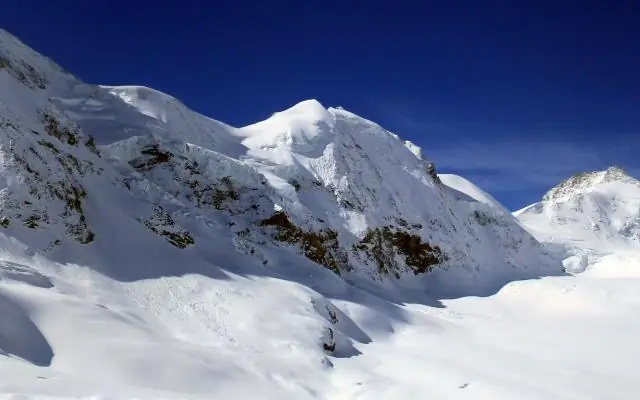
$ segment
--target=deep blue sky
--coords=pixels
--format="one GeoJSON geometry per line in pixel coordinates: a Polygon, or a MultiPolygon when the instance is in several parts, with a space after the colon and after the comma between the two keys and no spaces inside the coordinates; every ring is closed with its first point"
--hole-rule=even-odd
{"type": "Polygon", "coordinates": [[[637,177],[640,171],[640,6],[634,1],[581,1],[475,0],[335,2],[324,1],[226,2],[185,0],[178,2],[40,0],[24,1],[0,0],[0,25],[86,81],[104,84],[137,84],[151,86],[179,98],[195,110],[233,125],[249,124],[306,98],[317,98],[326,106],[341,106],[376,122],[421,146],[441,172],[461,173],[486,189],[512,209],[535,201],[550,187],[569,174],[618,164],[637,177]]]}

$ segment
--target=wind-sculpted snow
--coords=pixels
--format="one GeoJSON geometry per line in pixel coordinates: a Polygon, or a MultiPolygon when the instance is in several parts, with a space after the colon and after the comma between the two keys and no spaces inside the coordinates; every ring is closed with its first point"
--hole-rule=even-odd
{"type": "Polygon", "coordinates": [[[0,261],[0,280],[8,281],[21,282],[37,287],[45,288],[49,288],[53,287],[52,281],[33,268],[25,265],[9,261],[0,261]]]}
{"type": "Polygon", "coordinates": [[[54,355],[52,350],[49,344],[37,327],[31,320],[28,314],[23,307],[15,303],[11,298],[6,296],[0,290],[0,315],[2,315],[2,320],[0,323],[0,355],[20,358],[39,366],[49,366],[54,355]]]}

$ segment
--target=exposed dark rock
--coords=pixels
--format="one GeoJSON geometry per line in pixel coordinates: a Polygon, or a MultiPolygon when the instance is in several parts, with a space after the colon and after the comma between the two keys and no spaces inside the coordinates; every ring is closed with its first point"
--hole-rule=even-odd
{"type": "Polygon", "coordinates": [[[236,201],[239,199],[239,195],[235,188],[233,183],[230,177],[226,176],[220,180],[220,184],[216,185],[213,189],[212,198],[212,203],[215,208],[219,210],[223,210],[226,202],[231,201],[236,201]]]}
{"type": "Polygon", "coordinates": [[[333,353],[334,352],[336,348],[336,344],[334,338],[334,333],[332,328],[327,328],[328,337],[326,338],[328,339],[323,342],[323,350],[329,353],[333,353]]]}
{"type": "Polygon", "coordinates": [[[438,246],[423,242],[421,237],[389,226],[379,228],[369,229],[364,237],[352,247],[355,252],[363,252],[369,259],[373,259],[378,267],[378,271],[384,275],[392,274],[398,277],[404,268],[396,259],[397,255],[403,256],[405,265],[416,275],[430,271],[448,259],[438,246]]]}
{"type": "Polygon", "coordinates": [[[140,172],[148,171],[157,165],[166,163],[170,161],[174,156],[171,152],[160,149],[157,144],[153,144],[142,149],[141,152],[142,156],[130,161],[129,164],[135,169],[140,172]]]}
{"type": "Polygon", "coordinates": [[[341,248],[336,231],[329,229],[324,229],[318,232],[313,232],[305,231],[293,224],[288,217],[283,211],[278,211],[268,218],[261,221],[260,225],[264,227],[273,227],[275,230],[273,237],[276,241],[299,245],[305,257],[331,270],[337,274],[341,274],[341,270],[349,270],[348,257],[345,251],[341,248]]]}
{"type": "Polygon", "coordinates": [[[7,70],[9,74],[26,86],[33,89],[45,89],[48,83],[48,80],[37,72],[33,67],[22,60],[12,60],[0,52],[0,69],[4,69],[7,70]]]}
{"type": "Polygon", "coordinates": [[[292,186],[293,186],[296,192],[298,192],[300,191],[302,186],[301,185],[299,181],[295,179],[291,179],[287,182],[292,186]]]}
{"type": "Polygon", "coordinates": [[[42,118],[42,122],[44,125],[45,132],[49,135],[63,141],[72,146],[77,146],[80,134],[79,128],[74,125],[69,123],[64,126],[60,123],[59,119],[54,116],[51,112],[45,111],[41,113],[42,118]]]}
{"type": "Polygon", "coordinates": [[[172,217],[160,206],[155,205],[152,216],[146,220],[140,220],[146,226],[155,233],[163,237],[171,244],[178,248],[183,249],[191,245],[195,244],[193,237],[186,231],[178,227],[172,217]]]}
{"type": "Polygon", "coordinates": [[[433,179],[436,183],[441,184],[441,181],[437,174],[436,168],[434,163],[433,162],[429,162],[427,168],[427,172],[433,179]]]}
{"type": "Polygon", "coordinates": [[[38,144],[47,148],[56,154],[59,154],[60,152],[55,146],[54,144],[48,141],[44,140],[40,140],[39,139],[38,144]]]}
{"type": "Polygon", "coordinates": [[[29,228],[34,229],[38,227],[38,223],[40,220],[40,216],[36,214],[34,214],[30,216],[24,221],[24,226],[28,227],[29,228]]]}
{"type": "Polygon", "coordinates": [[[91,135],[89,135],[87,140],[85,143],[85,145],[89,151],[90,151],[99,157],[102,155],[100,153],[96,146],[95,142],[95,138],[91,135]]]}

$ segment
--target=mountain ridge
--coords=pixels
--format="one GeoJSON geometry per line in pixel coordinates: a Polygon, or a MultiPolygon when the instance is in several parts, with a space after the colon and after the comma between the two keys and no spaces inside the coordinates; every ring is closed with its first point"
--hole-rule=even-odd
{"type": "Polygon", "coordinates": [[[612,166],[605,170],[599,171],[584,172],[570,177],[565,180],[548,191],[543,197],[543,201],[554,200],[578,192],[587,191],[598,184],[605,183],[611,183],[621,181],[640,184],[640,182],[627,174],[620,167],[612,166]]]}
{"type": "MultiPolygon", "coordinates": [[[[194,112],[178,100],[153,89],[136,86],[94,86],[79,81],[39,57],[23,45],[13,50],[14,40],[4,54],[27,54],[22,61],[35,63],[43,81],[50,82],[42,88],[13,80],[12,96],[20,92],[25,102],[0,97],[0,101],[31,119],[51,108],[52,124],[63,127],[67,119],[75,132],[94,147],[75,157],[77,163],[99,163],[111,183],[130,192],[116,195],[123,200],[131,195],[139,202],[148,202],[147,211],[131,216],[178,248],[199,247],[197,238],[182,225],[192,225],[193,215],[219,227],[221,219],[230,225],[237,251],[253,253],[263,263],[270,264],[261,242],[280,248],[294,247],[299,254],[353,281],[362,281],[361,275],[370,276],[375,281],[395,277],[399,284],[413,286],[411,275],[434,275],[431,291],[446,291],[444,287],[472,289],[480,286],[495,287],[518,276],[536,276],[552,272],[552,263],[531,237],[503,210],[471,199],[461,200],[443,189],[431,162],[424,159],[420,148],[371,122],[341,108],[326,108],[316,100],[305,100],[260,122],[236,128],[194,112]],[[497,249],[504,253],[505,266],[497,268],[488,258],[497,249]],[[541,260],[542,270],[529,265],[529,258],[541,260]],[[420,207],[425,199],[430,207],[420,207]],[[55,80],[63,75],[63,83],[55,80]],[[489,272],[477,273],[487,267],[489,272]]],[[[55,156],[67,149],[41,144],[24,146],[32,158],[45,157],[42,152],[29,150],[37,147],[55,156]]],[[[77,205],[104,189],[78,190],[81,196],[70,203],[77,205]]],[[[103,240],[90,227],[92,218],[81,217],[91,240],[103,240]]],[[[36,170],[27,162],[26,171],[36,170]]],[[[64,242],[58,238],[51,238],[52,243],[64,242]]],[[[83,180],[71,174],[69,180],[83,180]]]]}

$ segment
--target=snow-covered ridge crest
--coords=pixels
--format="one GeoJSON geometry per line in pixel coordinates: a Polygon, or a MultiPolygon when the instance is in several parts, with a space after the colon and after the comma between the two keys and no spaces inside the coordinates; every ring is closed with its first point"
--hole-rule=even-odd
{"type": "Polygon", "coordinates": [[[171,96],[148,87],[140,86],[100,86],[116,96],[120,97],[123,101],[138,109],[141,113],[150,117],[158,119],[165,123],[168,123],[168,109],[173,104],[181,104],[178,100],[171,96]]]}
{"type": "Polygon", "coordinates": [[[24,44],[17,38],[5,30],[0,27],[0,70],[4,70],[22,83],[32,88],[43,90],[47,89],[51,81],[56,85],[65,85],[71,80],[77,80],[70,73],[64,70],[51,60],[43,56],[24,44]]]}
{"type": "Polygon", "coordinates": [[[621,168],[613,166],[603,171],[587,172],[578,174],[568,178],[547,192],[543,197],[543,201],[550,201],[585,192],[593,188],[597,185],[605,183],[623,182],[640,185],[639,181],[628,175],[621,168]]]}

